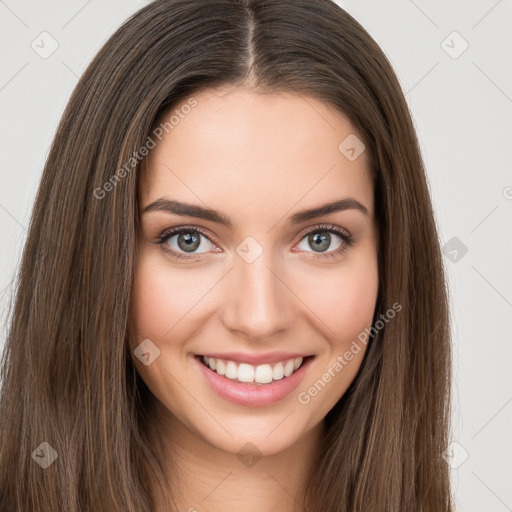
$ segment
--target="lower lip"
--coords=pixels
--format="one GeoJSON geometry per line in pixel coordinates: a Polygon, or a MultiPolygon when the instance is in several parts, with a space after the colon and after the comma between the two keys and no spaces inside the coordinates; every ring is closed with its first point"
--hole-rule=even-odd
{"type": "Polygon", "coordinates": [[[313,357],[309,357],[303,361],[301,367],[289,376],[271,383],[262,385],[258,385],[253,383],[242,383],[237,380],[232,380],[218,374],[202,363],[200,359],[203,356],[195,356],[195,359],[207,381],[215,392],[223,398],[231,402],[242,405],[251,406],[263,406],[275,403],[290,395],[298,386],[303,378],[307,369],[313,360],[313,357]]]}

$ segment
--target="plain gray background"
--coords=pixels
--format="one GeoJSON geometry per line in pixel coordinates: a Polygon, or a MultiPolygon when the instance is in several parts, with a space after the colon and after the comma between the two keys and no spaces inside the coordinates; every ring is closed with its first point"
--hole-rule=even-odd
{"type": "MultiPolygon", "coordinates": [[[[361,23],[384,49],[396,70],[412,112],[422,148],[441,237],[451,290],[454,354],[453,442],[444,455],[451,465],[458,512],[493,512],[512,511],[512,344],[512,257],[512,172],[510,147],[512,142],[512,40],[512,0],[446,1],[407,0],[387,1],[352,0],[337,2],[361,23]]],[[[6,311],[41,173],[59,118],[81,73],[108,37],[130,14],[147,3],[143,1],[30,1],[0,0],[0,101],[1,105],[0,200],[0,308],[2,312],[1,352],[5,338],[6,311]]]]}

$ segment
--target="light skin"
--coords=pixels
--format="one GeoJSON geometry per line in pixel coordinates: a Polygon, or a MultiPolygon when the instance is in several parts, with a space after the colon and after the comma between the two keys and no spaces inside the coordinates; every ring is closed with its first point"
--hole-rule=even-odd
{"type": "MultiPolygon", "coordinates": [[[[147,367],[134,357],[136,368],[153,394],[157,429],[168,450],[169,466],[179,468],[174,499],[179,510],[299,511],[307,474],[323,432],[323,420],[356,376],[365,352],[365,345],[306,405],[299,402],[297,393],[307,391],[347,350],[360,333],[371,326],[378,293],[377,232],[374,213],[373,192],[366,152],[351,162],[337,146],[350,134],[357,134],[346,117],[331,106],[309,96],[294,94],[258,94],[249,89],[226,87],[194,93],[197,104],[151,151],[147,161],[148,167],[140,182],[141,228],[131,309],[138,343],[148,338],[160,349],[160,355],[147,367]],[[277,351],[315,355],[298,388],[276,404],[261,406],[237,405],[219,396],[207,383],[194,356],[210,351],[263,353],[277,351]],[[144,212],[145,207],[161,197],[220,211],[233,223],[231,228],[213,221],[157,210],[144,212]],[[367,211],[351,208],[292,224],[287,221],[293,214],[346,198],[357,200],[367,211]],[[209,237],[192,231],[202,242],[191,254],[181,247],[178,233],[159,246],[157,242],[168,229],[183,226],[202,228],[209,237]],[[350,246],[335,232],[327,231],[328,240],[316,251],[307,234],[326,234],[322,224],[333,225],[354,239],[350,246]],[[236,250],[247,237],[252,237],[262,249],[261,255],[249,264],[236,250]],[[178,259],[163,250],[165,246],[185,256],[193,254],[191,259],[178,259]],[[239,454],[262,457],[251,460],[239,454]]],[[[157,512],[163,511],[160,493],[151,481],[150,485],[157,502],[157,512]]]]}

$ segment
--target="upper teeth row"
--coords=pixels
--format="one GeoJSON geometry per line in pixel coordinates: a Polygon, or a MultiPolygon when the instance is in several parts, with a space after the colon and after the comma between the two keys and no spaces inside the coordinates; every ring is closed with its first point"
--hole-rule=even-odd
{"type": "Polygon", "coordinates": [[[261,384],[269,383],[275,380],[279,380],[290,375],[301,366],[303,359],[302,357],[276,363],[273,367],[269,364],[264,364],[256,366],[244,363],[237,363],[230,361],[203,356],[204,363],[217,373],[230,379],[238,379],[239,381],[248,383],[255,382],[261,384]]]}

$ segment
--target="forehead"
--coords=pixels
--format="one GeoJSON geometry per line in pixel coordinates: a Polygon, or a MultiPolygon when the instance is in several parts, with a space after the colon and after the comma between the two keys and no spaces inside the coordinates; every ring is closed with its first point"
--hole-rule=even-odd
{"type": "Polygon", "coordinates": [[[141,183],[141,193],[143,205],[163,196],[194,203],[201,201],[220,210],[238,210],[241,214],[275,217],[275,213],[291,211],[295,204],[303,207],[346,197],[353,197],[366,205],[373,216],[373,191],[365,152],[351,162],[338,146],[349,137],[357,136],[348,118],[332,106],[309,96],[291,93],[263,94],[247,89],[220,88],[204,90],[193,95],[194,108],[182,108],[190,98],[175,106],[160,119],[163,124],[174,114],[173,123],[164,131],[162,139],[148,156],[146,173],[141,183]]]}

